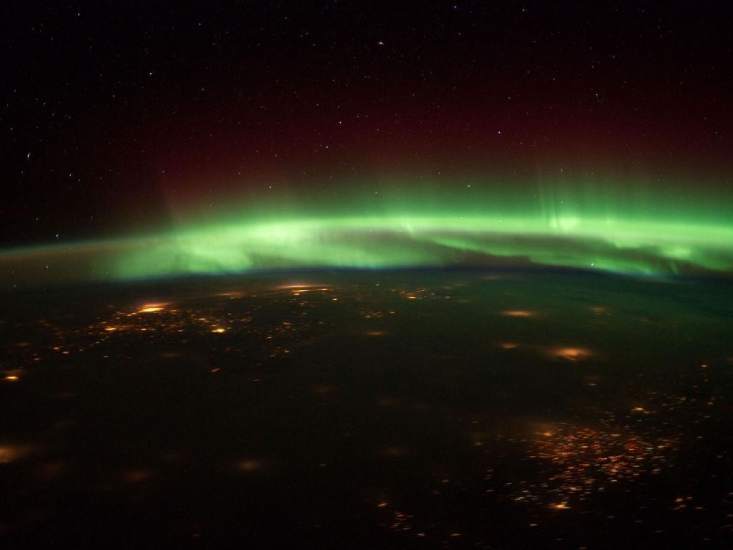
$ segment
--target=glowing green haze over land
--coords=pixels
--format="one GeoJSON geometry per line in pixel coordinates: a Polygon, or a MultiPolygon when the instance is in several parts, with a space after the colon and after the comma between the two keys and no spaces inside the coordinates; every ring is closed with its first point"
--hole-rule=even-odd
{"type": "Polygon", "coordinates": [[[733,273],[733,209],[729,197],[641,191],[637,188],[584,187],[552,187],[530,193],[508,189],[475,190],[468,184],[461,191],[418,193],[406,189],[289,201],[260,201],[201,220],[180,222],[176,227],[150,235],[9,250],[0,255],[0,262],[17,276],[31,278],[48,272],[61,279],[120,280],[200,274],[240,273],[255,270],[317,268],[394,268],[513,265],[555,266],[635,274],[666,275],[701,272],[733,273]]]}

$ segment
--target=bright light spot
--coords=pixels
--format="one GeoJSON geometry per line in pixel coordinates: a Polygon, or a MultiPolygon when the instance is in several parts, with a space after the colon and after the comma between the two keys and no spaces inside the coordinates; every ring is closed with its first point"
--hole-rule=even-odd
{"type": "Polygon", "coordinates": [[[218,293],[217,296],[231,298],[240,298],[243,296],[243,292],[233,291],[231,292],[226,292],[218,293]]]}
{"type": "Polygon", "coordinates": [[[0,464],[8,464],[24,457],[32,451],[31,447],[7,444],[5,445],[0,445],[0,464]]]}
{"type": "Polygon", "coordinates": [[[216,327],[211,330],[212,333],[221,334],[226,332],[226,329],[222,327],[216,327]]]}
{"type": "Polygon", "coordinates": [[[536,312],[528,310],[505,310],[500,313],[504,316],[518,318],[527,318],[535,316],[536,312]]]}
{"type": "Polygon", "coordinates": [[[586,359],[592,355],[591,351],[585,348],[573,347],[556,347],[558,348],[553,348],[548,352],[554,357],[570,361],[578,361],[586,359]]]}
{"type": "Polygon", "coordinates": [[[138,309],[138,313],[156,313],[164,310],[167,304],[163,303],[151,303],[149,304],[145,304],[140,308],[138,309]]]}
{"type": "Polygon", "coordinates": [[[503,349],[508,350],[515,349],[519,347],[519,344],[514,342],[502,342],[498,345],[503,349]]]}
{"type": "Polygon", "coordinates": [[[314,284],[308,283],[294,283],[290,284],[286,284],[275,287],[280,290],[293,290],[302,291],[313,288],[319,286],[314,284]]]}

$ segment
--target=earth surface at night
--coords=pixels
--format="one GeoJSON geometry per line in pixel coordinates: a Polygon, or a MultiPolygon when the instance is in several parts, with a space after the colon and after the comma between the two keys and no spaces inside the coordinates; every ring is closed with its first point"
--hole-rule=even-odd
{"type": "Polygon", "coordinates": [[[0,402],[0,537],[3,547],[62,544],[139,547],[165,545],[210,547],[238,541],[248,547],[349,548],[530,548],[731,547],[733,537],[733,284],[724,280],[634,278],[565,271],[314,271],[63,288],[51,291],[19,291],[3,296],[0,402]]]}

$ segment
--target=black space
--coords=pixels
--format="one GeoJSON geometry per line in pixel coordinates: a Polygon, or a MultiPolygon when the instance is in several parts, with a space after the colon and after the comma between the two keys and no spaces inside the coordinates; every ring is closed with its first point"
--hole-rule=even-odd
{"type": "Polygon", "coordinates": [[[347,172],[359,172],[389,151],[398,151],[387,164],[442,162],[437,152],[449,158],[474,155],[472,147],[495,119],[506,124],[511,145],[491,142],[488,148],[513,160],[584,157],[581,143],[592,142],[592,149],[620,165],[639,161],[650,171],[727,171],[732,143],[730,108],[732,45],[729,14],[723,3],[655,2],[350,2],[27,2],[7,1],[0,7],[3,77],[0,86],[0,146],[3,171],[0,242],[10,245],[104,236],[166,224],[166,197],[193,194],[203,201],[220,201],[217,176],[239,174],[238,186],[246,187],[261,174],[273,171],[297,185],[347,172]],[[354,122],[341,134],[330,130],[341,118],[354,122]],[[327,155],[316,147],[326,139],[331,146],[327,155]]]}

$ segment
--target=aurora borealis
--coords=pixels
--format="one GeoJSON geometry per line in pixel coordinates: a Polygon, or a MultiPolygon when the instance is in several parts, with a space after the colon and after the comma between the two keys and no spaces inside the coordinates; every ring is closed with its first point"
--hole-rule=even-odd
{"type": "Polygon", "coordinates": [[[523,266],[578,269],[637,275],[728,274],[733,271],[733,199],[729,103],[726,93],[728,32],[703,14],[672,8],[622,10],[590,7],[564,11],[541,5],[505,7],[457,1],[415,10],[407,5],[370,14],[357,5],[324,5],[316,9],[279,3],[239,6],[202,18],[197,11],[124,8],[114,17],[97,7],[59,12],[29,9],[7,41],[16,54],[6,110],[8,165],[0,241],[0,280],[11,287],[79,281],[109,281],[324,268],[364,269],[523,266]]]}
{"type": "Polygon", "coordinates": [[[254,271],[326,268],[364,269],[523,266],[550,266],[638,275],[727,274],[733,271],[733,215],[726,202],[690,201],[689,193],[677,198],[668,191],[659,197],[649,189],[623,189],[600,185],[583,187],[566,183],[535,188],[533,193],[498,185],[474,189],[474,184],[463,184],[464,194],[433,192],[419,195],[408,185],[377,193],[295,201],[268,199],[205,219],[182,219],[173,230],[123,238],[24,248],[3,252],[0,261],[4,266],[23,265],[40,277],[45,273],[63,279],[112,281],[203,274],[234,274],[254,271]],[[632,195],[635,203],[624,202],[632,195]]]}

